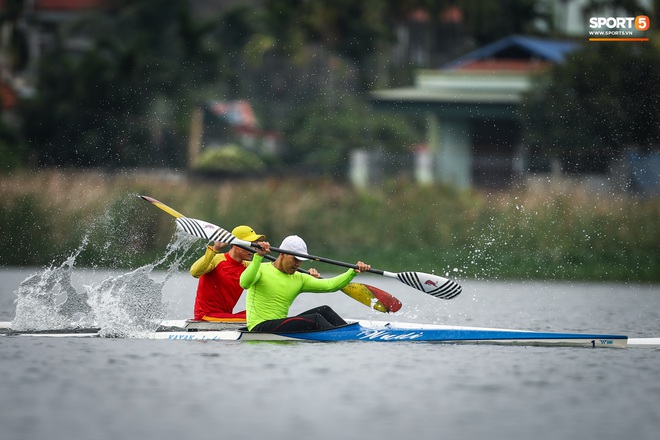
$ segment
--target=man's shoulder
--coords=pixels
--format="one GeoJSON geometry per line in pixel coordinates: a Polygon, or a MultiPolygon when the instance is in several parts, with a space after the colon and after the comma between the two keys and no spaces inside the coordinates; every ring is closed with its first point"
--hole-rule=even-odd
{"type": "Polygon", "coordinates": [[[216,255],[215,255],[213,259],[216,264],[216,265],[223,262],[227,261],[231,261],[231,258],[228,258],[227,254],[225,253],[220,253],[216,255]]]}

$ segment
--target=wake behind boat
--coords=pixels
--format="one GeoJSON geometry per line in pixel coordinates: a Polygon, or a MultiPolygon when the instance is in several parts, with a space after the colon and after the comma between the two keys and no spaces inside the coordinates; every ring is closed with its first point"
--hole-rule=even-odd
{"type": "MultiPolygon", "coordinates": [[[[327,330],[281,333],[246,332],[244,321],[213,322],[186,320],[166,320],[161,322],[159,329],[144,336],[149,339],[172,340],[237,341],[281,341],[326,342],[356,341],[373,342],[425,342],[430,343],[510,345],[525,346],[555,346],[601,348],[660,347],[660,338],[637,338],[631,339],[623,335],[580,333],[546,332],[491,328],[362,320],[351,320],[347,325],[327,330]]],[[[16,331],[11,328],[11,322],[0,322],[0,335],[9,336],[82,337],[100,337],[100,329],[90,328],[79,328],[52,330],[26,331],[16,331]]]]}

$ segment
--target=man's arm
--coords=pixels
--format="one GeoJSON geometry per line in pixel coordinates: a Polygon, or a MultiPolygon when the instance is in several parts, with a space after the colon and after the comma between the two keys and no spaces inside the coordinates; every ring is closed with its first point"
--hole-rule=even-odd
{"type": "Polygon", "coordinates": [[[239,281],[240,286],[244,289],[247,289],[253,285],[257,280],[257,276],[259,272],[260,267],[264,257],[258,253],[254,255],[252,261],[246,269],[241,275],[239,281]]]}
{"type": "Polygon", "coordinates": [[[342,274],[331,278],[319,279],[309,275],[303,275],[303,291],[312,292],[333,292],[341,289],[350,283],[354,277],[359,273],[354,270],[350,269],[342,274]]]}
{"type": "Polygon", "coordinates": [[[207,246],[204,256],[200,258],[192,265],[190,269],[190,273],[193,277],[198,278],[202,275],[210,272],[216,267],[220,260],[220,258],[216,259],[217,254],[213,246],[207,246]]]}

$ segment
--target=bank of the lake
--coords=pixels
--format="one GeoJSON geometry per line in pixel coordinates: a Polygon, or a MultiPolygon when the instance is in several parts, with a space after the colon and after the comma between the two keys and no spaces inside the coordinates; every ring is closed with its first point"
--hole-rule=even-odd
{"type": "Polygon", "coordinates": [[[46,170],[35,172],[17,172],[0,176],[0,208],[4,245],[0,251],[2,266],[59,264],[75,251],[80,251],[76,264],[109,268],[135,267],[161,257],[176,228],[172,217],[139,199],[136,194],[149,194],[188,216],[203,219],[229,229],[245,222],[266,235],[276,245],[284,236],[295,233],[305,238],[312,254],[353,262],[361,258],[376,267],[393,271],[414,270],[439,273],[461,279],[531,279],[660,282],[660,200],[591,192],[582,187],[555,187],[543,191],[521,190],[493,193],[456,191],[440,186],[421,187],[409,182],[395,180],[363,191],[328,179],[290,178],[266,178],[255,180],[202,180],[190,178],[183,173],[154,173],[46,170]]]}

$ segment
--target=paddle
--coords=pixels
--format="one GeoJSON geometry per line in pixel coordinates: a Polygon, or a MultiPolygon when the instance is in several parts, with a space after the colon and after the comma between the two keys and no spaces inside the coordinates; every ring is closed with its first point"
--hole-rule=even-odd
{"type": "MultiPolygon", "coordinates": [[[[359,283],[350,283],[341,290],[350,297],[372,308],[385,313],[395,313],[402,307],[402,303],[396,298],[384,291],[373,286],[359,283]]],[[[251,252],[256,252],[256,248],[241,246],[240,247],[251,252]]],[[[276,257],[268,254],[264,257],[271,261],[275,261],[276,257]]],[[[302,273],[309,274],[309,271],[299,268],[296,270],[302,273]]]]}
{"type": "MultiPolygon", "coordinates": [[[[459,295],[462,290],[461,286],[455,282],[436,275],[419,272],[407,272],[395,273],[371,268],[369,272],[396,279],[411,287],[438,298],[449,300],[459,295]]],[[[229,244],[255,247],[259,245],[239,239],[223,228],[201,220],[184,217],[176,219],[176,223],[185,231],[192,235],[229,244]]],[[[355,264],[325,258],[281,249],[271,246],[270,249],[276,252],[288,254],[317,261],[349,268],[358,269],[355,264]]]]}
{"type": "MultiPolygon", "coordinates": [[[[398,299],[386,292],[373,286],[359,283],[351,283],[340,290],[345,294],[359,302],[371,308],[384,313],[395,313],[402,307],[402,303],[398,299]]],[[[221,230],[225,230],[209,223],[199,220],[191,219],[205,230],[195,229],[191,232],[185,229],[183,229],[191,235],[215,241],[223,241],[211,238],[214,234],[207,234],[206,232],[221,230]]],[[[165,204],[149,196],[139,195],[139,197],[151,203],[171,215],[177,219],[188,219],[184,215],[165,204]]],[[[237,245],[253,252],[257,252],[250,243],[243,241],[249,245],[237,245]]],[[[299,267],[298,271],[307,273],[309,272],[299,267]]],[[[267,258],[273,260],[276,258],[268,255],[267,258]]]]}

